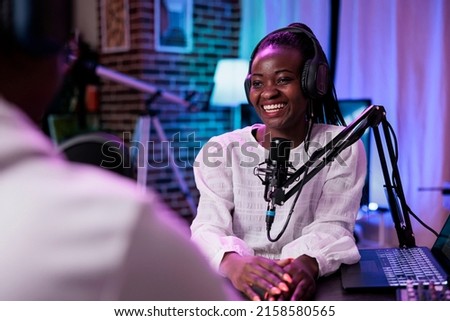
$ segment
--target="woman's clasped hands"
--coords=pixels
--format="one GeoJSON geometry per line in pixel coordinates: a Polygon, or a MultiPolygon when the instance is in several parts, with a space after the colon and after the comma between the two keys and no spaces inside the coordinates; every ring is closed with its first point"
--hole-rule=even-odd
{"type": "Polygon", "coordinates": [[[253,301],[267,300],[271,301],[280,300],[306,300],[313,297],[316,288],[315,281],[318,271],[318,266],[315,259],[305,255],[303,255],[295,259],[290,258],[275,260],[257,256],[242,256],[234,252],[229,252],[224,255],[220,268],[222,272],[232,283],[235,287],[253,301]]]}

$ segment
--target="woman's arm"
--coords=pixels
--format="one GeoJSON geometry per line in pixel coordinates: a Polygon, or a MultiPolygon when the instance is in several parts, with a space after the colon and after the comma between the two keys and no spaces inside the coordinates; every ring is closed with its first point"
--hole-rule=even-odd
{"type": "Polygon", "coordinates": [[[232,223],[232,214],[234,210],[234,198],[233,194],[232,169],[229,163],[228,152],[224,142],[219,142],[212,139],[205,145],[199,153],[194,164],[194,173],[196,185],[200,193],[200,199],[197,214],[191,226],[192,239],[203,251],[213,266],[217,271],[226,252],[233,252],[243,255],[253,255],[253,250],[241,239],[234,235],[232,223]]]}
{"type": "Polygon", "coordinates": [[[342,263],[356,263],[360,258],[353,235],[353,231],[360,203],[366,172],[366,162],[365,151],[362,143],[358,142],[342,152],[339,156],[331,165],[326,176],[326,179],[322,186],[314,213],[314,221],[303,229],[302,236],[285,245],[282,250],[282,257],[298,257],[302,255],[307,255],[316,259],[319,269],[318,276],[327,275],[337,270],[342,263]]]}

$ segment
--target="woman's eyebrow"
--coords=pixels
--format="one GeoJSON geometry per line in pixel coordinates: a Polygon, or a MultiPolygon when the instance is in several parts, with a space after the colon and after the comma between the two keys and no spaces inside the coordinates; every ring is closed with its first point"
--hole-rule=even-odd
{"type": "MultiPolygon", "coordinates": [[[[295,72],[288,69],[279,69],[281,70],[277,70],[273,73],[277,74],[285,72],[291,73],[295,74],[295,72]]],[[[251,76],[263,76],[263,74],[259,73],[251,73],[251,76]]]]}

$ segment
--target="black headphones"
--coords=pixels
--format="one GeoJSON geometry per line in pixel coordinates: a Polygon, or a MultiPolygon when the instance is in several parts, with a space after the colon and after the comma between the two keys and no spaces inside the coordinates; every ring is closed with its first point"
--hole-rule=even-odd
{"type": "Polygon", "coordinates": [[[52,54],[57,52],[63,48],[67,41],[72,27],[72,0],[0,0],[0,41],[4,42],[0,45],[7,49],[10,46],[17,47],[33,55],[40,56],[52,54]]]}
{"type": "Polygon", "coordinates": [[[327,93],[329,86],[329,66],[320,44],[314,35],[309,31],[299,26],[289,26],[274,31],[265,36],[257,45],[253,51],[250,60],[249,67],[249,71],[244,83],[247,99],[250,104],[249,94],[251,86],[251,67],[259,47],[266,38],[276,33],[285,32],[299,33],[304,34],[312,41],[314,49],[314,56],[305,62],[301,77],[301,86],[303,91],[307,98],[311,98],[312,99],[321,97],[327,93]]]}

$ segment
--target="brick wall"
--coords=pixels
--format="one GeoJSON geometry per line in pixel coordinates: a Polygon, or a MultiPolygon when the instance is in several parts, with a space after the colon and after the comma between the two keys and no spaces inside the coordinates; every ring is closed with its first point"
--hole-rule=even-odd
{"type": "MultiPolygon", "coordinates": [[[[151,105],[171,145],[170,151],[175,155],[176,163],[196,203],[198,195],[193,179],[192,168],[193,160],[199,148],[211,136],[231,130],[230,110],[215,110],[208,108],[209,94],[212,88],[214,72],[217,62],[220,58],[237,57],[240,21],[240,0],[193,0],[193,49],[191,53],[156,52],[154,44],[154,1],[129,0],[130,48],[127,52],[111,53],[102,53],[100,48],[100,64],[110,69],[144,81],[160,90],[172,93],[180,97],[186,97],[192,92],[197,93],[193,98],[194,105],[204,109],[192,113],[184,107],[158,98],[151,105]]],[[[142,112],[146,110],[146,100],[152,95],[139,92],[103,78],[101,84],[101,112],[100,123],[103,130],[122,136],[128,142],[133,140],[132,136],[137,119],[142,112]]],[[[159,136],[152,129],[150,137],[150,147],[154,153],[149,159],[148,185],[158,190],[169,205],[183,216],[191,216],[187,202],[170,167],[159,165],[167,163],[167,145],[161,144],[159,136]]]]}

